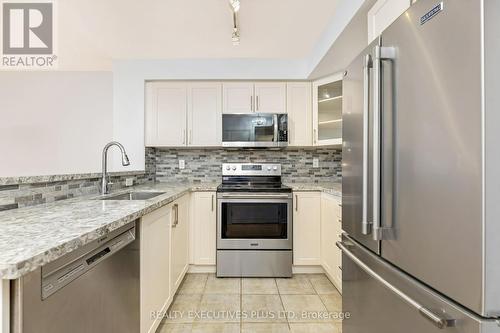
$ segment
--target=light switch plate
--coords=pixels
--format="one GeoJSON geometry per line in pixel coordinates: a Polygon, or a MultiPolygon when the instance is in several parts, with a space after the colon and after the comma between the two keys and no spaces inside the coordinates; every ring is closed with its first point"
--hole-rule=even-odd
{"type": "Polygon", "coordinates": [[[185,160],[179,160],[179,169],[185,169],[185,160]]]}
{"type": "Polygon", "coordinates": [[[319,168],[319,159],[317,158],[313,158],[313,167],[315,168],[319,168]]]}
{"type": "Polygon", "coordinates": [[[125,181],[125,186],[133,186],[134,184],[134,178],[126,178],[125,181]]]}

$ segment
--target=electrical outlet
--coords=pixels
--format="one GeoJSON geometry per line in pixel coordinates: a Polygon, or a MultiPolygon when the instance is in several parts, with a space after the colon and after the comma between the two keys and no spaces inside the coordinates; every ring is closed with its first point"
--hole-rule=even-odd
{"type": "Polygon", "coordinates": [[[185,160],[179,160],[179,169],[185,169],[185,160]]]}
{"type": "Polygon", "coordinates": [[[126,178],[125,181],[125,186],[133,186],[134,184],[134,178],[126,178]]]}
{"type": "Polygon", "coordinates": [[[319,159],[317,158],[313,158],[313,167],[315,168],[319,168],[319,159]]]}

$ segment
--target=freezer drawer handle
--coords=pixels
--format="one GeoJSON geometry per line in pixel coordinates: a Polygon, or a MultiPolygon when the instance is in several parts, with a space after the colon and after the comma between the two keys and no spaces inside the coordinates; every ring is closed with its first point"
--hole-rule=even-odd
{"type": "Polygon", "coordinates": [[[368,274],[373,278],[382,284],[391,291],[407,303],[413,307],[424,317],[433,323],[437,327],[440,329],[444,329],[450,327],[454,327],[456,322],[457,321],[439,317],[439,316],[410,297],[387,281],[374,271],[368,266],[355,256],[346,246],[343,242],[336,242],[337,247],[341,249],[343,253],[347,256],[368,274]]]}

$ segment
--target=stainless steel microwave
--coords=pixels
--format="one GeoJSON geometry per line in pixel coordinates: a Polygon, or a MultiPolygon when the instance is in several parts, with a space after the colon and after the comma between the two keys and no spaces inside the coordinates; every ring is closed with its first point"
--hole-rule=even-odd
{"type": "Polygon", "coordinates": [[[283,148],[288,145],[288,118],[287,114],[261,114],[256,113],[252,114],[222,114],[222,128],[223,132],[222,139],[222,147],[236,147],[259,148],[272,147],[283,148]]]}

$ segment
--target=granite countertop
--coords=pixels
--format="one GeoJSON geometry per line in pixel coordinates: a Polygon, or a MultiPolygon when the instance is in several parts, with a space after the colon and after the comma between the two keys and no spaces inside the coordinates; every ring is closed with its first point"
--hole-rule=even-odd
{"type": "Polygon", "coordinates": [[[215,191],[218,184],[179,184],[158,183],[128,188],[113,193],[108,196],[130,191],[158,191],[166,193],[148,200],[119,201],[109,200],[96,200],[100,195],[85,196],[43,205],[0,212],[0,279],[15,279],[80,247],[152,211],[177,199],[190,191],[215,191]]]}
{"type": "MultiPolygon", "coordinates": [[[[16,279],[114,230],[179,198],[188,192],[215,191],[219,183],[199,184],[167,183],[157,183],[126,188],[113,193],[109,196],[131,191],[157,191],[165,193],[151,199],[145,200],[118,201],[112,200],[96,200],[101,196],[93,195],[80,197],[48,204],[5,211],[0,213],[0,279],[16,279]]],[[[286,183],[295,191],[320,191],[341,197],[341,184],[336,182],[326,182],[324,183],[286,183]]]]}
{"type": "Polygon", "coordinates": [[[285,183],[285,185],[291,187],[293,191],[321,191],[321,192],[341,197],[342,195],[342,184],[339,182],[319,182],[317,183],[285,183]]]}

